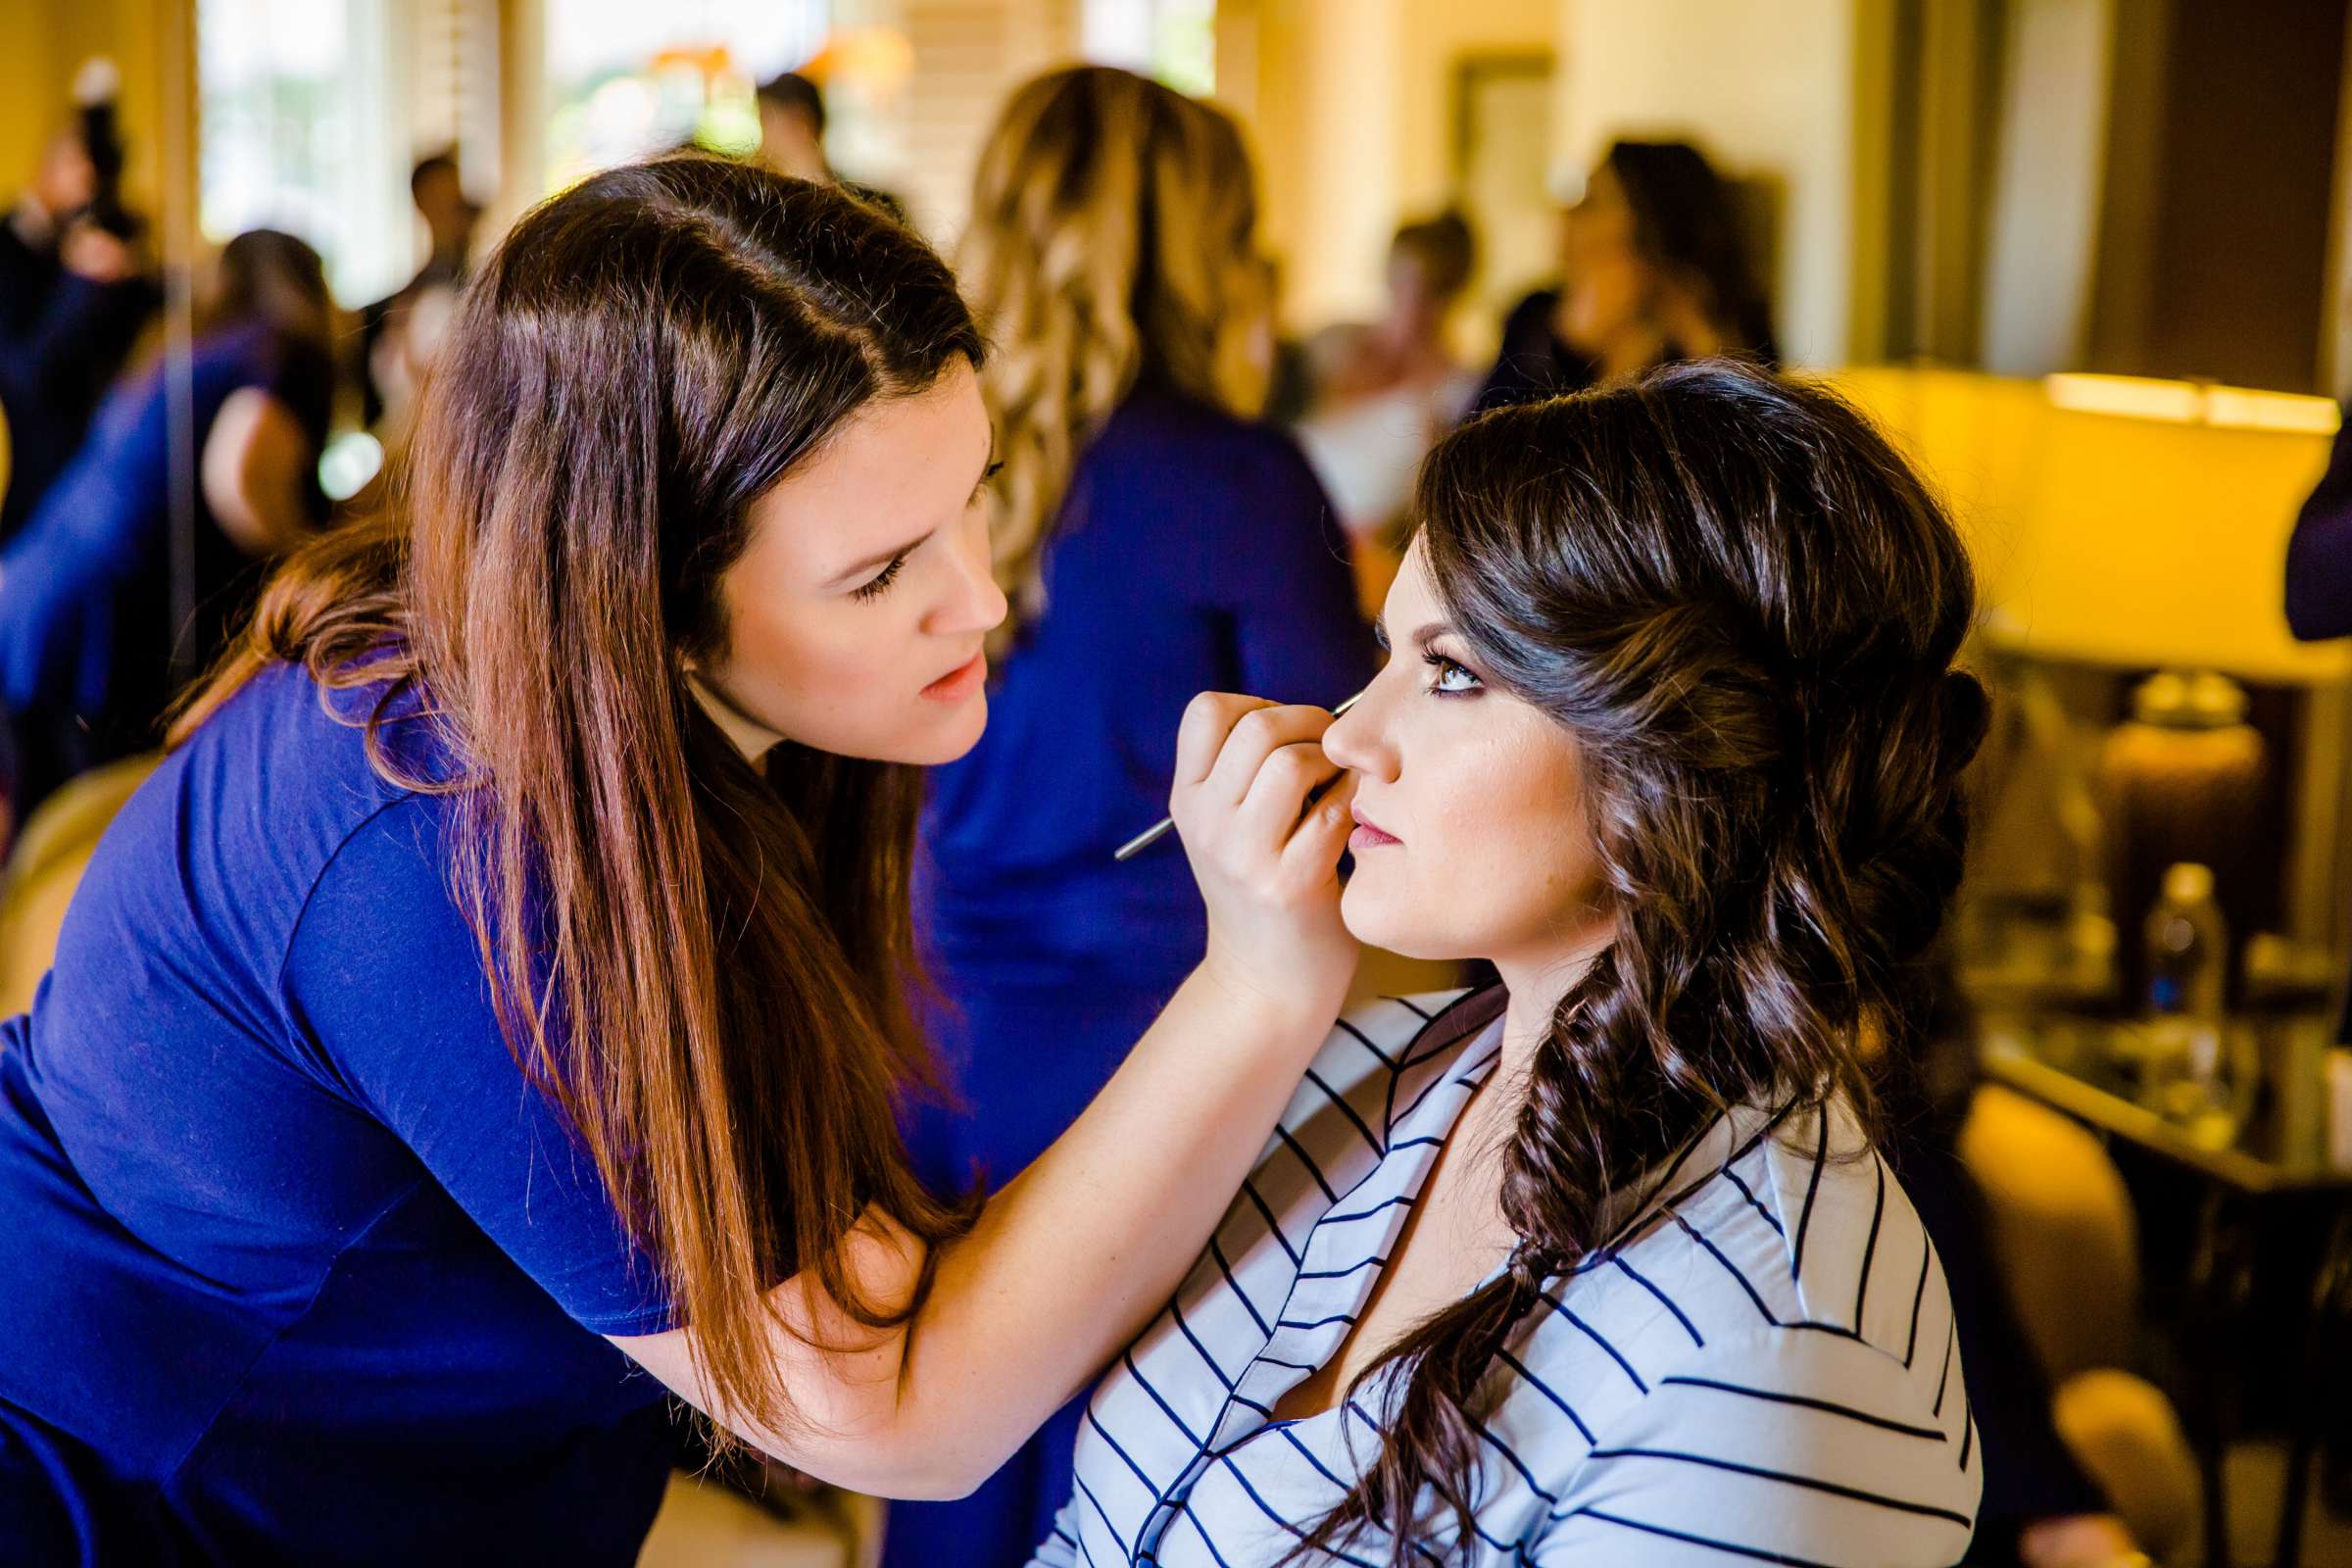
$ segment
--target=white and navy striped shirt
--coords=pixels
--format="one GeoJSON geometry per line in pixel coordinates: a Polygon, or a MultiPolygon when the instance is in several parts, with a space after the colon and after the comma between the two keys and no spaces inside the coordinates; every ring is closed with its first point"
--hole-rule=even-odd
{"type": "MultiPolygon", "coordinates": [[[[1766,1562],[1898,1568],[1958,1562],[1972,1533],[1983,1474],[1941,1267],[1912,1206],[1849,1115],[1739,1111],[1716,1122],[1635,1197],[1612,1243],[1545,1286],[1543,1304],[1512,1333],[1496,1372],[1500,1396],[1484,1424],[1474,1542],[1454,1559],[1477,1567],[1766,1562]]],[[[1371,1395],[1299,1421],[1270,1419],[1281,1395],[1339,1353],[1459,1111],[1499,1056],[1501,995],[1490,993],[1376,1003],[1340,1025],[1307,1073],[1254,1172],[1169,1307],[1122,1356],[1092,1398],[1077,1446],[1075,1491],[1031,1567],[1261,1568],[1280,1559],[1376,1454],[1383,1399],[1371,1395]]],[[[1386,1564],[1386,1540],[1359,1536],[1337,1560],[1386,1564]]],[[[1442,1512],[1429,1545],[1450,1545],[1455,1527],[1442,1512]]]]}

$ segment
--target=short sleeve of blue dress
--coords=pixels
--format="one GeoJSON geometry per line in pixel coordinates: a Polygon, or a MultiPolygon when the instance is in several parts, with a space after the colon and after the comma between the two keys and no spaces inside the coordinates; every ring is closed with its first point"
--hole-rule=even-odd
{"type": "Polygon", "coordinates": [[[549,1098],[525,1082],[497,1023],[474,936],[445,886],[440,802],[412,795],[384,808],[352,833],[315,884],[288,951],[282,986],[296,1039],[412,1152],[432,1179],[493,1242],[582,1326],[606,1335],[647,1335],[672,1326],[651,1262],[629,1241],[598,1174],[549,1098]]]}
{"type": "MultiPolygon", "coordinates": [[[[662,1386],[605,1339],[674,1327],[655,1262],[635,1244],[560,1110],[518,1068],[495,1020],[473,937],[452,894],[444,821],[450,797],[401,789],[371,767],[358,717],[370,694],[337,693],[333,714],[301,670],[265,671],[162,763],[109,826],[66,916],[53,968],[28,1015],[0,1023],[0,1207],[17,1239],[0,1290],[0,1534],[29,1452],[80,1519],[151,1518],[162,1540],[111,1546],[105,1560],[415,1562],[495,1560],[627,1564],[652,1520],[675,1446],[662,1386]]],[[[429,726],[397,713],[382,734],[405,763],[434,765],[429,726]]]]}

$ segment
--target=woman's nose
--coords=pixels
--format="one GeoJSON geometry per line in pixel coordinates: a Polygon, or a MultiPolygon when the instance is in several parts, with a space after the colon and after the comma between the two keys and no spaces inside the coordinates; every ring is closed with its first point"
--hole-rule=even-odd
{"type": "Polygon", "coordinates": [[[1347,712],[1335,719],[1322,738],[1322,748],[1327,758],[1338,766],[1381,780],[1395,777],[1394,750],[1383,737],[1384,702],[1381,680],[1376,680],[1347,712]]]}
{"type": "Polygon", "coordinates": [[[930,630],[943,635],[965,635],[992,630],[1004,621],[1008,612],[1008,599],[994,577],[987,531],[984,527],[966,530],[955,553],[955,584],[934,617],[930,630]]]}

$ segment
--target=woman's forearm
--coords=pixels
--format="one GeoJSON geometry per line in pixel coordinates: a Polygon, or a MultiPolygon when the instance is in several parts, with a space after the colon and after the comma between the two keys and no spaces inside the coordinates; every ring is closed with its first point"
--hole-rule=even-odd
{"type": "Polygon", "coordinates": [[[972,1235],[943,1250],[933,1291],[912,1326],[902,1378],[899,1417],[939,1447],[933,1459],[976,1485],[1135,1336],[1174,1292],[1248,1174],[1337,1012],[1338,1003],[1260,996],[1205,966],[1192,977],[1080,1120],[989,1203],[972,1235]]]}
{"type": "MultiPolygon", "coordinates": [[[[797,1418],[791,1431],[762,1430],[712,1406],[683,1330],[616,1342],[674,1391],[762,1450],[815,1477],[878,1495],[950,1498],[971,1491],[1133,1337],[1173,1292],[1244,1179],[1338,1010],[1338,999],[1276,998],[1210,961],[1195,972],[1080,1119],[986,1205],[972,1232],[941,1250],[931,1292],[908,1326],[877,1333],[851,1322],[805,1272],[776,1287],[774,1349],[797,1418]]],[[[870,1212],[845,1245],[844,1262],[873,1304],[895,1309],[910,1297],[922,1263],[919,1247],[885,1216],[870,1212]]]]}
{"type": "MultiPolygon", "coordinates": [[[[1171,807],[1210,916],[1208,954],[1081,1119],[985,1208],[971,1234],[940,1250],[930,1295],[903,1327],[878,1332],[852,1321],[807,1270],[774,1289],[769,1348],[788,1411],[777,1431],[713,1404],[690,1327],[614,1342],[683,1397],[762,1449],[817,1477],[891,1496],[956,1496],[979,1483],[1133,1336],[1173,1291],[1240,1185],[1342,1004],[1357,955],[1340,919],[1336,868],[1348,833],[1350,786],[1319,750],[1331,713],[1213,692],[1194,700],[1181,726],[1171,807]]],[[[885,1313],[905,1311],[925,1262],[921,1247],[886,1214],[869,1209],[841,1243],[841,1259],[863,1300],[885,1313]]]]}

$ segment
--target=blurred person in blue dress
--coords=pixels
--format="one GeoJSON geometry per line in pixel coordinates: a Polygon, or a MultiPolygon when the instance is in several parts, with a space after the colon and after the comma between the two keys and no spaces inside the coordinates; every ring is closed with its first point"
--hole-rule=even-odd
{"type": "Polygon", "coordinates": [[[192,674],[213,662],[241,618],[265,566],[314,528],[326,510],[315,471],[332,405],[332,307],[318,255],[291,234],[254,229],[233,239],[220,254],[197,325],[192,358],[193,615],[182,625],[173,591],[172,402],[167,364],[160,360],[123,383],[100,408],[87,440],[19,533],[0,550],[0,695],[20,745],[19,810],[24,811],[72,775],[155,745],[177,671],[192,674]]]}
{"type": "MultiPolygon", "coordinates": [[[[1345,542],[1315,477],[1289,437],[1249,417],[1262,400],[1271,341],[1265,268],[1253,253],[1254,177],[1238,130],[1221,113],[1127,72],[1085,67],[1043,75],[1013,95],[982,152],[962,274],[995,352],[983,375],[998,439],[993,526],[998,575],[1011,602],[988,733],[967,758],[933,771],[918,880],[919,916],[937,990],[931,1028],[959,1102],[912,1111],[909,1146],[935,1186],[1009,1179],[1075,1118],[1198,957],[1205,919],[1183,859],[1170,844],[1119,864],[1113,849],[1167,811],[1178,719],[1196,692],[1226,689],[1328,706],[1357,690],[1375,666],[1369,631],[1356,612],[1345,542]]],[[[891,1566],[1024,1564],[1065,1494],[1080,1402],[1074,1402],[975,1494],[956,1503],[894,1504],[884,1548],[891,1566]]]]}
{"type": "Polygon", "coordinates": [[[123,204],[120,182],[127,154],[117,115],[118,73],[104,60],[93,60],[76,74],[73,119],[44,143],[34,170],[0,222],[0,405],[13,438],[14,464],[0,499],[0,544],[20,530],[83,440],[95,411],[161,300],[143,253],[144,220],[123,204]]]}

